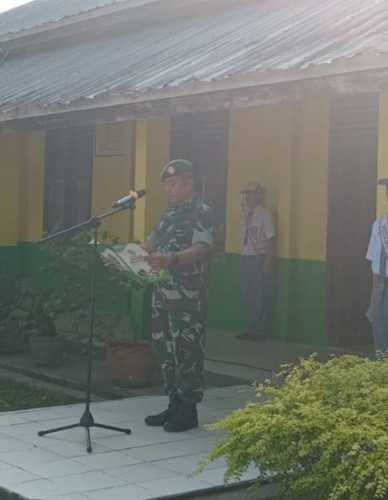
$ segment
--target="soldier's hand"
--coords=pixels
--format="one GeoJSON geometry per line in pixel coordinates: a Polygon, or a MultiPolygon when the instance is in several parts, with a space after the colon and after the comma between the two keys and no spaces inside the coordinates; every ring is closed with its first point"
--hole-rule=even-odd
{"type": "Polygon", "coordinates": [[[170,256],[168,255],[162,254],[159,252],[155,252],[150,254],[144,259],[149,263],[149,264],[152,268],[157,270],[166,269],[170,266],[171,262],[170,256]]]}

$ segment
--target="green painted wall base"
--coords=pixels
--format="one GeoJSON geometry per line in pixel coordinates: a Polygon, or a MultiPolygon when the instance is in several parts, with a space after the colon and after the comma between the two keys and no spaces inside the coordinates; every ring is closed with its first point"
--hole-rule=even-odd
{"type": "MultiPolygon", "coordinates": [[[[316,345],[327,345],[326,330],[326,263],[315,261],[291,260],[279,259],[277,266],[277,297],[272,336],[277,339],[316,345]]],[[[244,312],[241,304],[240,291],[239,262],[239,254],[225,254],[224,256],[216,258],[212,264],[209,295],[209,327],[230,332],[242,331],[246,328],[244,312]]]]}

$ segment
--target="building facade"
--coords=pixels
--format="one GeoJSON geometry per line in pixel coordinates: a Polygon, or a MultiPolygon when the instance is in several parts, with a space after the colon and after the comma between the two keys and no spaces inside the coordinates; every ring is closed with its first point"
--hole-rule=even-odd
{"type": "Polygon", "coordinates": [[[216,10],[218,3],[186,1],[180,12],[172,0],[170,9],[159,11],[160,2],[156,0],[139,7],[128,1],[86,12],[74,12],[67,17],[36,21],[36,26],[23,26],[23,7],[11,34],[0,27],[0,46],[5,52],[0,89],[0,238],[1,272],[29,273],[29,244],[47,232],[74,224],[106,210],[130,189],[146,188],[147,194],[135,209],[103,223],[105,228],[124,241],[144,241],[166,205],[159,175],[161,166],[170,159],[184,157],[194,161],[198,194],[214,208],[218,233],[216,253],[211,271],[209,319],[210,327],[230,333],[245,328],[239,294],[239,225],[240,189],[250,180],[260,181],[267,188],[267,200],[277,222],[277,300],[273,338],[320,345],[330,344],[351,347],[371,342],[371,332],[365,317],[369,296],[370,274],[365,255],[372,220],[386,210],[385,201],[375,186],[378,176],[388,175],[388,148],[385,138],[388,125],[388,61],[384,54],[383,41],[372,37],[382,53],[370,55],[364,16],[381,22],[384,7],[377,3],[367,12],[344,0],[316,13],[320,20],[337,16],[337,9],[357,12],[344,32],[331,33],[337,44],[335,48],[322,35],[330,31],[323,22],[306,28],[316,5],[306,0],[296,14],[283,5],[276,11],[280,19],[274,19],[269,3],[226,1],[223,12],[216,10]],[[191,42],[191,30],[212,33],[199,44],[191,42]],[[291,18],[298,21],[289,35],[288,45],[279,33],[289,28],[291,18]],[[176,27],[178,42],[165,39],[172,22],[176,27]],[[96,60],[83,70],[84,59],[94,51],[96,60]],[[265,42],[254,34],[259,27],[267,32],[265,42]],[[89,34],[91,22],[100,29],[98,36],[89,34]],[[292,42],[295,36],[301,43],[303,57],[292,42]],[[244,36],[251,36],[249,47],[256,47],[257,53],[247,48],[244,36]],[[127,49],[115,62],[117,46],[127,49]],[[355,40],[351,37],[355,22],[360,32],[355,40]],[[149,33],[153,42],[139,49],[149,33]],[[160,19],[156,25],[149,22],[149,15],[160,19]],[[132,67],[121,66],[130,55],[132,67]],[[132,49],[127,38],[140,44],[132,49]],[[164,70],[171,80],[164,86],[164,70]],[[100,72],[105,57],[106,73],[100,72]],[[136,30],[130,22],[140,23],[136,30]]]}

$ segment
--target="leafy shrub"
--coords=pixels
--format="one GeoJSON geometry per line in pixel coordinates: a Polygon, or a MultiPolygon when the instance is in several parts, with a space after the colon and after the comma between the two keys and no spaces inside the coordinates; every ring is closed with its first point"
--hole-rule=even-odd
{"type": "Polygon", "coordinates": [[[294,500],[359,500],[388,499],[388,361],[374,361],[355,356],[334,357],[324,363],[318,362],[314,356],[302,361],[296,366],[288,366],[282,375],[284,379],[257,386],[259,402],[251,403],[215,424],[211,428],[227,430],[226,436],[210,454],[209,461],[225,456],[228,464],[226,478],[239,477],[244,473],[250,464],[254,464],[261,470],[264,477],[276,477],[281,487],[280,498],[294,500]]]}
{"type": "MultiPolygon", "coordinates": [[[[90,296],[90,266],[93,258],[97,259],[96,265],[99,277],[104,279],[103,286],[96,287],[97,302],[104,299],[100,297],[107,286],[112,290],[111,295],[112,300],[125,293],[128,287],[126,278],[115,269],[104,266],[99,254],[95,255],[93,246],[90,244],[91,236],[90,232],[83,232],[64,239],[57,240],[35,247],[34,277],[20,277],[9,284],[1,286],[4,292],[0,298],[0,327],[2,322],[6,322],[11,318],[16,320],[21,328],[35,335],[53,336],[57,334],[56,321],[62,314],[72,313],[74,326],[84,318],[89,316],[90,296]]],[[[111,242],[110,234],[104,233],[100,236],[103,242],[111,242]]]]}

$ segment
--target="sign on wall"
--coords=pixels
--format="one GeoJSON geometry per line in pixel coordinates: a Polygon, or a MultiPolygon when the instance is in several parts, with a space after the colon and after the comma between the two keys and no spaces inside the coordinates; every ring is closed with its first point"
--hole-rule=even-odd
{"type": "Polygon", "coordinates": [[[115,123],[106,123],[97,127],[95,145],[95,157],[101,157],[124,156],[126,149],[126,140],[125,133],[126,129],[121,122],[115,123]]]}

